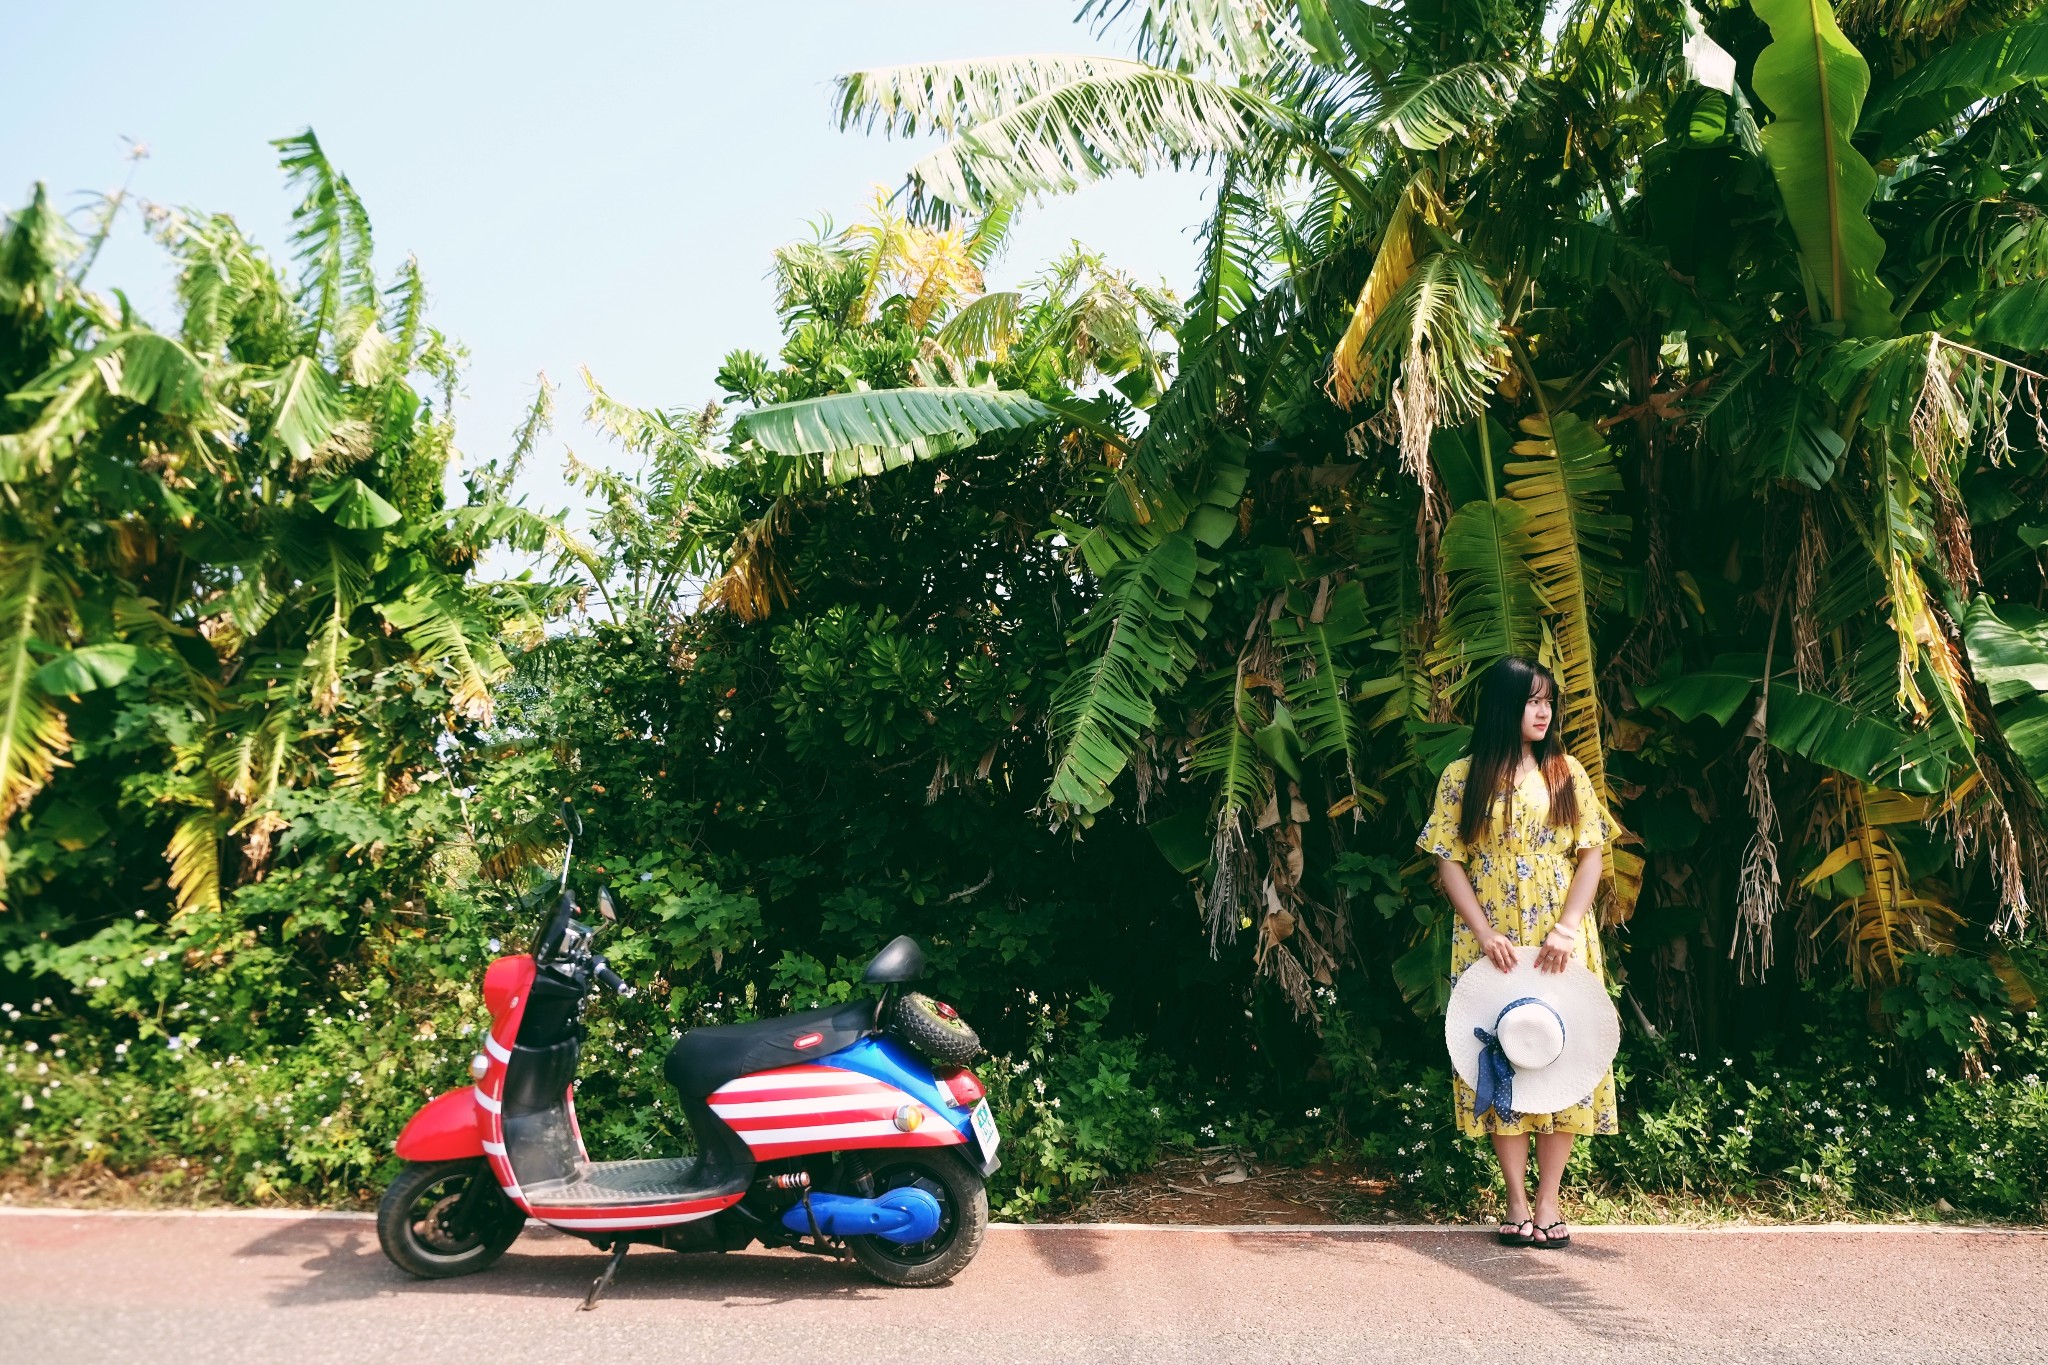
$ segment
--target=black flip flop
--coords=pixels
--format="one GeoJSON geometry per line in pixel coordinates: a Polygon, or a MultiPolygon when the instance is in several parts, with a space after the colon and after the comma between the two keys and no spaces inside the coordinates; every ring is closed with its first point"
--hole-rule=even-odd
{"type": "Polygon", "coordinates": [[[1536,1230],[1545,1234],[1541,1240],[1532,1239],[1529,1244],[1543,1249],[1554,1249],[1568,1247],[1571,1242],[1571,1235],[1567,1231],[1561,1238],[1552,1230],[1566,1226],[1566,1220],[1560,1220],[1551,1224],[1540,1226],[1536,1230]]]}
{"type": "Polygon", "coordinates": [[[1534,1245],[1533,1229],[1535,1225],[1531,1219],[1524,1219],[1517,1223],[1502,1222],[1500,1230],[1496,1231],[1496,1239],[1501,1245],[1521,1247],[1534,1245]],[[1521,1232],[1522,1227],[1533,1230],[1529,1233],[1521,1232]]]}

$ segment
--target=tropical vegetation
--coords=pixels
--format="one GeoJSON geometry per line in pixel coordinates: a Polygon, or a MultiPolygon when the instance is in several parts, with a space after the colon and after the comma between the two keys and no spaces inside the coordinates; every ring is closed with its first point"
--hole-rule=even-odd
{"type": "Polygon", "coordinates": [[[1358,0],[1097,0],[1082,19],[1129,36],[1133,57],[1037,56],[864,70],[839,84],[844,127],[937,139],[894,199],[774,254],[782,352],[728,356],[710,406],[636,408],[585,377],[587,417],[619,457],[572,468],[602,509],[585,537],[507,501],[510,477],[554,414],[546,384],[510,451],[446,504],[447,420],[413,385],[448,384],[455,350],[420,320],[417,271],[377,284],[363,209],[308,136],[281,145],[303,191],[296,287],[221,220],[171,214],[159,230],[181,264],[182,333],[158,335],[83,287],[82,251],[40,199],[13,219],[4,247],[5,728],[9,904],[0,949],[27,1007],[14,1027],[52,1071],[8,1071],[28,1117],[5,1155],[48,1171],[203,1150],[232,1194],[354,1189],[374,1174],[395,1116],[458,1063],[486,938],[524,933],[520,896],[561,843],[553,801],[572,795],[626,910],[615,956],[654,987],[595,1026],[621,1065],[590,1087],[595,1136],[635,1150],[674,1140],[657,1081],[661,1030],[846,993],[872,944],[903,929],[930,940],[941,982],[1006,1059],[990,1069],[1014,1135],[1013,1212],[1046,1207],[1176,1141],[1352,1156],[1436,1207],[1469,1202],[1484,1169],[1447,1131],[1435,1016],[1447,987],[1448,916],[1411,841],[1478,672],[1508,651],[1542,656],[1562,681],[1564,734],[1621,827],[1599,903],[1625,1020],[1624,1136],[1585,1155],[1607,1190],[1695,1190],[2039,1216],[2048,1157],[2039,992],[2048,984],[2048,616],[2044,609],[2048,18],[2013,3],[1362,3],[1358,0]],[[1191,288],[1146,287],[1078,248],[1015,291],[985,285],[1011,219],[1038,197],[1165,166],[1209,168],[1217,188],[1191,288]],[[541,556],[532,580],[485,581],[493,545],[541,556]],[[270,1068],[227,1099],[193,1079],[221,1065],[270,1068]]]}

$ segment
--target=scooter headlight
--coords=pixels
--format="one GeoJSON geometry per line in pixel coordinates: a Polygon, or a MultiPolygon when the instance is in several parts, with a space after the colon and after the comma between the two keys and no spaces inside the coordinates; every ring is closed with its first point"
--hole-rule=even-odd
{"type": "Polygon", "coordinates": [[[469,1069],[474,1080],[479,1081],[483,1080],[488,1071],[490,1063],[486,1054],[479,1052],[473,1056],[469,1069]]]}

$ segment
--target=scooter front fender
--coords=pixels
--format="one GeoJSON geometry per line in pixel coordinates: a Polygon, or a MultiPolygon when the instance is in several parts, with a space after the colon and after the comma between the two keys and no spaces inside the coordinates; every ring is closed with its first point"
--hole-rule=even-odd
{"type": "Polygon", "coordinates": [[[396,1142],[396,1154],[402,1159],[415,1162],[447,1161],[484,1156],[474,1087],[465,1086],[442,1094],[421,1108],[408,1123],[396,1142]]]}

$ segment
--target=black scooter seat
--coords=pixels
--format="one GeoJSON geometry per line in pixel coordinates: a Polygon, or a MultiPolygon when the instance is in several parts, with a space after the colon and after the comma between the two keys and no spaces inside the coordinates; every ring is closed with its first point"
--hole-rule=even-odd
{"type": "Polygon", "coordinates": [[[815,1060],[848,1046],[875,1032],[876,1003],[863,1000],[745,1024],[703,1027],[689,1030],[676,1042],[665,1062],[664,1075],[688,1099],[704,1098],[734,1078],[758,1071],[815,1060]],[[818,1035],[808,1046],[798,1047],[796,1041],[818,1035]]]}

